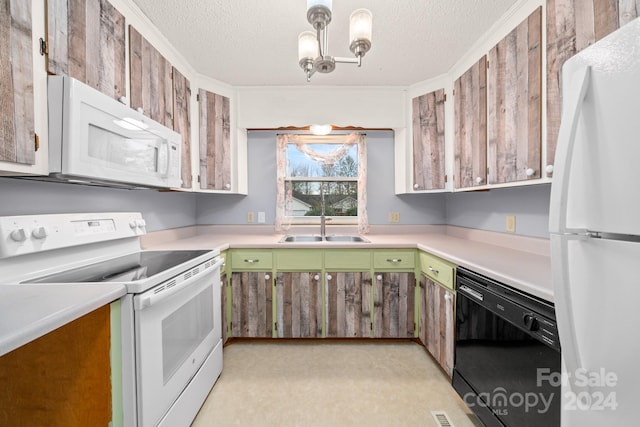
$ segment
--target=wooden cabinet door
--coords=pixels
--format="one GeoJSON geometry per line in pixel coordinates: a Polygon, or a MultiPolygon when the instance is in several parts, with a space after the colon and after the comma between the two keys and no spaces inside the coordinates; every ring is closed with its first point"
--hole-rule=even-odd
{"type": "Polygon", "coordinates": [[[191,92],[190,83],[174,66],[172,71],[173,79],[173,129],[182,135],[181,168],[182,188],[191,188],[192,184],[191,155],[191,92]]]}
{"type": "Polygon", "coordinates": [[[323,302],[321,272],[278,272],[276,278],[276,292],[277,336],[288,338],[317,338],[322,337],[322,306],[323,302]]]}
{"type": "Polygon", "coordinates": [[[438,362],[446,373],[451,376],[453,371],[454,355],[454,332],[455,328],[454,307],[454,294],[449,290],[441,286],[427,277],[423,273],[420,278],[421,312],[421,329],[420,336],[421,340],[427,349],[438,362]]]}
{"type": "Polygon", "coordinates": [[[326,276],[327,316],[327,337],[371,337],[371,272],[328,272],[326,276]]]}
{"type": "Polygon", "coordinates": [[[412,102],[413,120],[413,189],[417,191],[424,190],[445,189],[445,155],[444,116],[445,112],[444,105],[446,99],[444,89],[440,89],[414,98],[412,102]]]}
{"type": "Polygon", "coordinates": [[[0,8],[0,50],[2,54],[0,61],[0,120],[0,161],[4,161],[31,165],[35,163],[35,149],[33,69],[32,42],[32,16],[31,1],[18,0],[2,1],[0,8]]]}
{"type": "Polygon", "coordinates": [[[229,98],[201,89],[198,93],[200,116],[200,131],[199,135],[200,181],[201,189],[231,191],[231,161],[230,138],[230,109],[229,98]]]}
{"type": "Polygon", "coordinates": [[[48,72],[53,74],[70,76],[116,99],[126,94],[125,37],[125,20],[123,15],[106,0],[47,0],[48,22],[48,72]]]}
{"type": "Polygon", "coordinates": [[[455,130],[454,159],[455,167],[454,184],[456,188],[467,188],[482,185],[486,185],[487,141],[486,124],[487,126],[486,103],[486,55],[454,82],[454,124],[455,130]]]}
{"type": "Polygon", "coordinates": [[[106,305],[56,329],[51,332],[0,357],[0,426],[108,426],[114,420],[112,416],[112,375],[110,351],[112,345],[110,320],[111,316],[110,306],[106,305]]]}
{"type": "Polygon", "coordinates": [[[271,272],[233,272],[231,277],[232,299],[232,337],[272,337],[272,283],[271,272]]]}
{"type": "Polygon", "coordinates": [[[144,115],[168,127],[173,129],[173,95],[172,66],[134,27],[129,26],[130,89],[131,107],[135,109],[141,108],[144,115]]]}
{"type": "Polygon", "coordinates": [[[487,95],[488,121],[487,125],[488,141],[488,184],[506,183],[541,178],[541,173],[541,37],[542,11],[541,6],[490,50],[488,57],[487,95]]]}
{"type": "Polygon", "coordinates": [[[373,335],[377,338],[413,338],[415,330],[415,288],[416,282],[414,273],[406,272],[388,272],[384,273],[375,273],[374,288],[374,308],[373,335]]]}
{"type": "Polygon", "coordinates": [[[546,7],[547,29],[547,156],[546,161],[547,165],[553,165],[562,109],[562,67],[565,61],[587,47],[640,15],[640,4],[633,0],[547,0],[546,7]]]}

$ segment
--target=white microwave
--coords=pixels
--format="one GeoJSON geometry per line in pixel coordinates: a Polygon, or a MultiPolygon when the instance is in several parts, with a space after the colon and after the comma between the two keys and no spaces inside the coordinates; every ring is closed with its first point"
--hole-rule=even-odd
{"type": "Polygon", "coordinates": [[[68,182],[130,188],[177,188],[181,186],[181,135],[78,80],[65,76],[48,76],[49,159],[49,178],[68,182]]]}

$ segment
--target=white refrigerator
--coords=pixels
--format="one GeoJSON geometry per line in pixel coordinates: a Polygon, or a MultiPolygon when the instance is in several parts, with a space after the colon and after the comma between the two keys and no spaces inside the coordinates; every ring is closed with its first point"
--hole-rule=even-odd
{"type": "MultiPolygon", "coordinates": [[[[562,427],[617,426],[640,425],[640,37],[640,19],[636,19],[568,60],[563,67],[563,107],[550,200],[551,257],[555,306],[562,350],[562,427]]],[[[560,381],[558,376],[544,376],[542,381],[560,381]]]]}

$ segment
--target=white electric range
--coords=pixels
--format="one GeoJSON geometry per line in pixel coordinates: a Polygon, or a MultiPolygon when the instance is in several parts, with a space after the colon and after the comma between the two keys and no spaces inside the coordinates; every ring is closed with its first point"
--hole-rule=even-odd
{"type": "Polygon", "coordinates": [[[140,213],[94,213],[88,214],[65,214],[0,217],[0,269],[5,283],[26,284],[84,284],[91,287],[106,284],[123,284],[128,292],[121,300],[121,331],[111,331],[121,336],[121,367],[123,425],[140,427],[188,425],[193,419],[222,370],[221,311],[220,251],[211,250],[163,251],[141,250],[140,236],[146,233],[146,224],[140,213]]]}

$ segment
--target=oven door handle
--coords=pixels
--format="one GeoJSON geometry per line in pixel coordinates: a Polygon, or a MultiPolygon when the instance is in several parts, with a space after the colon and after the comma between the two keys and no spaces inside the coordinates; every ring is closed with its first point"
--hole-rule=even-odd
{"type": "MultiPolygon", "coordinates": [[[[211,266],[205,270],[186,279],[182,276],[169,280],[145,292],[134,297],[134,309],[139,311],[153,306],[160,303],[173,295],[186,289],[207,276],[212,274],[215,280],[217,273],[219,276],[219,270],[225,260],[220,258],[211,266]]],[[[203,288],[210,284],[207,283],[203,288]]]]}

